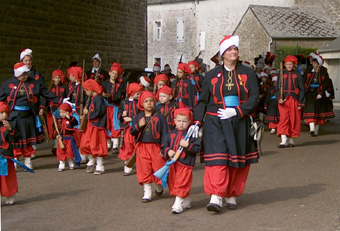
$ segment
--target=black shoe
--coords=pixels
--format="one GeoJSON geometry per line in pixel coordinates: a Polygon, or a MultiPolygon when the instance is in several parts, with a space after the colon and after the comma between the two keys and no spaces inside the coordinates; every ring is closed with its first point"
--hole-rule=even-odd
{"type": "Polygon", "coordinates": [[[232,210],[233,210],[237,209],[237,204],[227,203],[227,209],[232,210]]]}
{"type": "Polygon", "coordinates": [[[52,152],[53,155],[56,155],[56,148],[52,148],[51,152],[52,152]]]}
{"type": "Polygon", "coordinates": [[[286,148],[288,146],[285,144],[280,144],[279,143],[278,148],[286,148]]]}
{"type": "Polygon", "coordinates": [[[312,137],[315,137],[316,136],[315,131],[311,131],[309,132],[312,137]]]}
{"type": "Polygon", "coordinates": [[[112,154],[118,154],[119,153],[119,149],[117,148],[113,148],[112,150],[112,154]]]}
{"type": "Polygon", "coordinates": [[[159,193],[156,189],[155,192],[155,193],[157,196],[161,196],[163,194],[164,190],[163,188],[159,193]]]}
{"type": "Polygon", "coordinates": [[[212,211],[218,213],[222,211],[222,207],[218,205],[213,203],[209,203],[207,206],[207,210],[210,211],[212,211]]]}

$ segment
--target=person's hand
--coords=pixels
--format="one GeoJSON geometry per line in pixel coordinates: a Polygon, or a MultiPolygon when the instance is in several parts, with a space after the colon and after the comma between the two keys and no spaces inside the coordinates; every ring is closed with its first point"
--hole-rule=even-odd
{"type": "Polygon", "coordinates": [[[325,91],[325,94],[327,98],[329,98],[331,94],[327,91],[325,91]]]}
{"type": "Polygon", "coordinates": [[[67,101],[71,98],[67,97],[63,99],[62,102],[63,103],[69,102],[67,101]]]}
{"type": "Polygon", "coordinates": [[[220,108],[219,110],[218,108],[217,114],[218,112],[218,117],[223,120],[226,119],[228,119],[237,115],[236,110],[233,108],[228,108],[224,109],[220,108]]]}
{"type": "Polygon", "coordinates": [[[316,98],[318,100],[322,98],[322,95],[320,94],[318,94],[316,98]]]}
{"type": "Polygon", "coordinates": [[[62,139],[61,135],[57,135],[56,138],[56,139],[60,140],[58,139],[62,139]]]}
{"type": "Polygon", "coordinates": [[[142,127],[146,125],[146,122],[145,117],[142,117],[139,121],[139,127],[142,127]]]}
{"type": "Polygon", "coordinates": [[[298,110],[301,110],[302,108],[303,107],[298,107],[298,110]]]}
{"type": "Polygon", "coordinates": [[[65,115],[67,119],[70,119],[70,115],[69,112],[65,112],[67,113],[65,115]]]}
{"type": "Polygon", "coordinates": [[[191,133],[192,131],[192,133],[191,137],[196,138],[198,138],[199,134],[199,126],[191,125],[189,128],[187,133],[191,133]]]}
{"type": "Polygon", "coordinates": [[[11,126],[7,120],[5,120],[4,119],[3,124],[6,128],[8,131],[12,131],[12,127],[11,126]]]}
{"type": "Polygon", "coordinates": [[[131,122],[132,120],[133,119],[129,117],[125,117],[123,118],[124,122],[131,122]]]}
{"type": "Polygon", "coordinates": [[[123,111],[122,113],[122,117],[126,117],[127,115],[127,111],[123,111]]]}
{"type": "Polygon", "coordinates": [[[180,146],[183,146],[181,147],[187,148],[189,145],[189,139],[185,141],[183,138],[180,142],[180,146]]]}
{"type": "Polygon", "coordinates": [[[88,114],[88,109],[84,108],[83,111],[84,116],[85,115],[88,114]]]}
{"type": "Polygon", "coordinates": [[[42,116],[44,113],[44,109],[40,109],[39,111],[39,115],[42,116]]]}
{"type": "Polygon", "coordinates": [[[168,152],[168,156],[171,158],[175,155],[175,151],[173,150],[169,150],[168,152]]]}

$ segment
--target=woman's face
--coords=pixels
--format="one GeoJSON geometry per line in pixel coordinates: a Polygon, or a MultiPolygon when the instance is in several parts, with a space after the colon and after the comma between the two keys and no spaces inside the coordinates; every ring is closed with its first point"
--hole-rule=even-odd
{"type": "Polygon", "coordinates": [[[28,69],[31,69],[33,64],[31,56],[26,55],[22,60],[22,62],[26,65],[28,69]]]}

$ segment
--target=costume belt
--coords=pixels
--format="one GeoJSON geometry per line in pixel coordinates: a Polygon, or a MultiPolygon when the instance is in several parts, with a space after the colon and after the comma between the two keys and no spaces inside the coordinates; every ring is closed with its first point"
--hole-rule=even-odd
{"type": "Polygon", "coordinates": [[[311,84],[310,83],[310,88],[319,88],[319,84],[313,84],[315,83],[311,84]]]}
{"type": "Polygon", "coordinates": [[[233,95],[230,95],[222,97],[224,98],[225,106],[228,107],[234,107],[239,106],[239,100],[238,96],[233,95]]]}

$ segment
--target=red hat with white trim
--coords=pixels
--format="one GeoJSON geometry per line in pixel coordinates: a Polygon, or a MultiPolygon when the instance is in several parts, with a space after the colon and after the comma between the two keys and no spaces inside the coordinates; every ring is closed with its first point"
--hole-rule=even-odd
{"type": "Polygon", "coordinates": [[[156,72],[160,72],[160,68],[161,70],[160,65],[159,63],[155,63],[153,67],[153,71],[156,72]]]}
{"type": "Polygon", "coordinates": [[[316,53],[311,53],[310,56],[314,59],[316,59],[319,65],[322,66],[324,62],[323,58],[319,54],[315,52],[316,53]]]}
{"type": "Polygon", "coordinates": [[[238,35],[232,36],[233,35],[228,35],[220,42],[219,46],[220,50],[220,56],[222,56],[226,50],[232,46],[236,46],[238,49],[239,45],[239,37],[238,35]]]}
{"type": "Polygon", "coordinates": [[[30,71],[30,69],[28,69],[26,65],[22,62],[18,62],[20,63],[16,63],[14,66],[14,76],[17,77],[21,76],[22,74],[30,71]]]}
{"type": "Polygon", "coordinates": [[[141,76],[139,79],[141,84],[145,87],[150,87],[151,83],[151,80],[146,76],[141,76]]]}
{"type": "Polygon", "coordinates": [[[23,50],[22,51],[20,54],[20,61],[22,61],[22,59],[26,56],[30,56],[32,58],[33,57],[32,54],[32,50],[28,48],[27,48],[23,50]]]}

